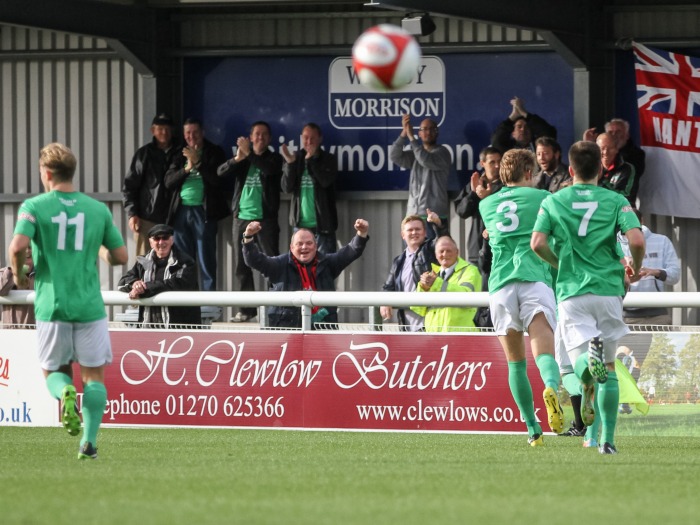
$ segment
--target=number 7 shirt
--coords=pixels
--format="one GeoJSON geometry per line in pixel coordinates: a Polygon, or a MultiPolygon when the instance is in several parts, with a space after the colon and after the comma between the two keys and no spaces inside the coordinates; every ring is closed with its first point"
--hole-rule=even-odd
{"type": "Polygon", "coordinates": [[[91,322],[107,317],[101,293],[97,261],[101,245],[110,250],[123,246],[124,242],[120,232],[113,223],[112,215],[106,205],[80,192],[64,193],[55,190],[26,200],[20,207],[14,233],[24,235],[31,239],[35,270],[35,310],[37,321],[91,322]]]}
{"type": "Polygon", "coordinates": [[[617,231],[624,233],[633,228],[640,228],[640,224],[632,207],[624,196],[607,189],[590,184],[575,184],[550,196],[542,202],[534,230],[548,236],[550,246],[556,245],[555,252],[559,260],[559,268],[556,285],[557,302],[561,302],[569,297],[591,294],[602,296],[624,296],[624,268],[620,261],[622,254],[617,239],[617,231]]]}

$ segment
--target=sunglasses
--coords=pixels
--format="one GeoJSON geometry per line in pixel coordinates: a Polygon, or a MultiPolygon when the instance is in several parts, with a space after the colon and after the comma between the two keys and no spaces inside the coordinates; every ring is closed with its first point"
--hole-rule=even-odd
{"type": "Polygon", "coordinates": [[[169,240],[171,237],[171,235],[157,235],[159,236],[154,236],[151,238],[155,241],[160,241],[169,240]]]}

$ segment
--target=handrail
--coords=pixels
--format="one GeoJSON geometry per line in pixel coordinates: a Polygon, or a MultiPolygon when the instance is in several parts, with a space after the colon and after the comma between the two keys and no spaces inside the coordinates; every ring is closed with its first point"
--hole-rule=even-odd
{"type": "MultiPolygon", "coordinates": [[[[318,292],[314,291],[280,292],[165,292],[151,298],[131,301],[126,293],[115,291],[103,291],[102,295],[106,305],[113,306],[143,305],[150,306],[194,306],[198,305],[217,306],[316,306],[375,307],[389,305],[394,307],[427,306],[475,307],[488,306],[488,292],[471,293],[467,292],[436,293],[406,292],[318,292]]],[[[692,308],[700,306],[700,292],[634,292],[627,295],[623,303],[625,307],[673,307],[692,308]]],[[[35,291],[13,290],[6,296],[0,296],[0,305],[18,304],[22,305],[33,304],[35,299],[35,291]]]]}

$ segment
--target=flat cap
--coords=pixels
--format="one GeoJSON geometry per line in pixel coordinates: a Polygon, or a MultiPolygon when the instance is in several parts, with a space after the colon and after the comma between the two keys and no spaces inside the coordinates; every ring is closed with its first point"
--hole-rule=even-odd
{"type": "Polygon", "coordinates": [[[148,233],[148,237],[151,238],[160,235],[164,235],[173,236],[174,230],[171,226],[164,224],[157,224],[150,229],[148,233]]]}

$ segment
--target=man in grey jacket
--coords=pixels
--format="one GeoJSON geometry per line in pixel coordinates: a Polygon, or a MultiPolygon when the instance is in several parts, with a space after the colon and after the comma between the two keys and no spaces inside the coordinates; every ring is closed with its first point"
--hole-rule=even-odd
{"type": "MultiPolygon", "coordinates": [[[[425,209],[432,209],[444,223],[448,224],[450,203],[447,192],[449,172],[452,160],[449,151],[444,146],[437,144],[438,132],[437,122],[426,118],[421,122],[418,134],[420,141],[415,137],[410,114],[405,114],[402,118],[402,132],[392,146],[390,150],[390,158],[393,163],[410,170],[409,187],[409,194],[406,215],[420,215],[425,221],[425,209]],[[408,150],[403,150],[407,142],[411,145],[408,150]]],[[[428,238],[432,238],[434,233],[431,229],[428,233],[428,238]]]]}

